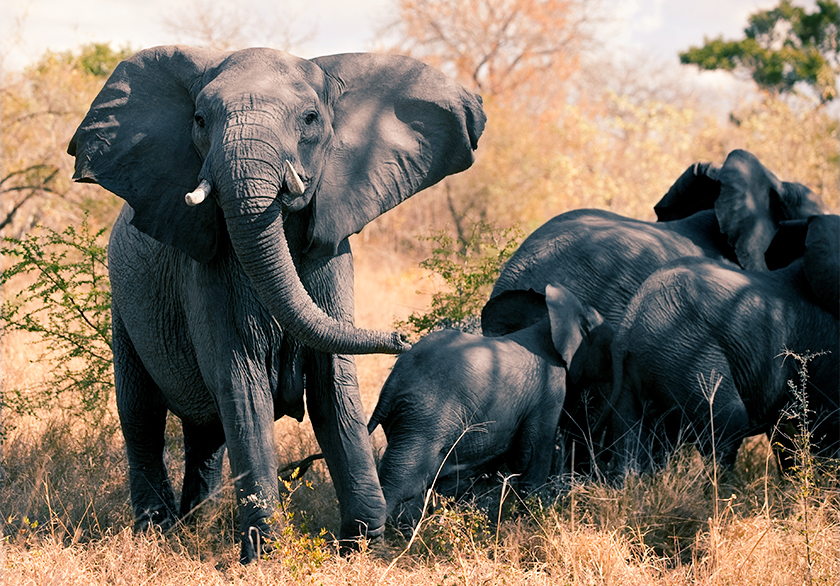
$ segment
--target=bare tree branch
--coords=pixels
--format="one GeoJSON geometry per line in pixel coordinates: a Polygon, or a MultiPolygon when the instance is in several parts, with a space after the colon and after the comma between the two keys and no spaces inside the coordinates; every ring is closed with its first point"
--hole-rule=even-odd
{"type": "Polygon", "coordinates": [[[273,3],[249,2],[235,4],[221,0],[188,0],[180,4],[163,19],[164,28],[183,42],[218,50],[235,50],[258,45],[290,51],[312,39],[315,33],[315,27],[302,25],[300,15],[287,5],[275,8],[273,13],[268,12],[273,3]]]}

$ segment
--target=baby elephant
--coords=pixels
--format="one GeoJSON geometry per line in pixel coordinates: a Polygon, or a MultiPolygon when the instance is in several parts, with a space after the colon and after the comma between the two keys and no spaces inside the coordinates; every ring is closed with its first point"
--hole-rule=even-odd
{"type": "MultiPolygon", "coordinates": [[[[687,258],[670,263],[649,277],[636,292],[617,331],[613,348],[615,378],[612,399],[612,431],[621,438],[616,469],[649,469],[669,447],[684,439],[695,442],[703,453],[732,468],[743,438],[760,433],[772,434],[775,424],[786,421],[786,406],[797,397],[789,384],[805,386],[814,453],[834,458],[840,454],[840,265],[840,215],[814,215],[806,221],[801,243],[776,240],[765,258],[772,267],[769,252],[778,250],[802,255],[786,267],[770,271],[746,271],[713,259],[687,258]],[[800,379],[799,360],[790,353],[794,352],[801,358],[809,355],[806,380],[800,379]]],[[[778,231],[776,239],[787,237],[785,228],[778,231]]]]}
{"type": "Polygon", "coordinates": [[[403,526],[416,524],[425,490],[434,483],[437,491],[454,496],[463,492],[470,477],[497,470],[503,462],[517,475],[518,487],[526,493],[544,484],[550,471],[558,423],[565,400],[567,381],[610,379],[611,328],[594,309],[586,308],[564,287],[548,285],[545,297],[531,291],[514,293],[526,296],[539,296],[547,311],[545,317],[530,327],[499,337],[487,337],[450,330],[433,332],[400,356],[384,385],[367,429],[371,432],[381,423],[388,441],[378,469],[389,517],[403,526]]]}

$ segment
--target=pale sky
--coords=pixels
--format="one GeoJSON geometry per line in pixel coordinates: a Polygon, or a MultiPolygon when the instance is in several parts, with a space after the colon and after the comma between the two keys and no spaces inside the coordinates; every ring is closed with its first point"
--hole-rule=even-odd
{"type": "MultiPolygon", "coordinates": [[[[164,20],[182,0],[0,0],[0,50],[3,55],[3,66],[11,71],[38,59],[47,48],[58,51],[75,48],[89,42],[109,42],[118,47],[128,44],[135,49],[184,41],[166,30],[164,20]]],[[[626,47],[648,51],[665,59],[677,59],[677,52],[702,43],[704,36],[735,39],[741,36],[749,14],[778,5],[778,0],[602,0],[608,7],[608,13],[617,18],[617,23],[605,36],[619,48],[626,47]]],[[[370,50],[378,30],[389,21],[395,0],[285,0],[281,3],[273,3],[269,0],[229,0],[247,7],[288,6],[302,25],[315,31],[315,37],[296,51],[302,57],[370,50]]],[[[797,4],[813,9],[815,0],[796,0],[797,4]]]]}

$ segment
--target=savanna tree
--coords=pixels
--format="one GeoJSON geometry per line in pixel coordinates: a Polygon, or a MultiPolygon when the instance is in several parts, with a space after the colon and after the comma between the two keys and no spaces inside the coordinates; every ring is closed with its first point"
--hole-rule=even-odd
{"type": "Polygon", "coordinates": [[[743,39],[726,41],[721,37],[705,40],[703,47],[692,47],[680,54],[681,63],[694,64],[705,70],[722,70],[746,73],[762,88],[776,94],[795,92],[799,86],[808,86],[821,104],[832,101],[838,94],[837,80],[840,75],[840,7],[836,0],[817,0],[815,12],[809,12],[787,0],[782,0],[777,7],[750,15],[743,39]]]}

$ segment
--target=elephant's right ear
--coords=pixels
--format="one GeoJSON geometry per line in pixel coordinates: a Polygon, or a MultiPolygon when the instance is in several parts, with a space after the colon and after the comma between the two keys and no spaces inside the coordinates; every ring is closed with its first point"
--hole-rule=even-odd
{"type": "Polygon", "coordinates": [[[585,374],[593,380],[605,380],[603,372],[610,368],[610,347],[613,337],[613,330],[596,309],[588,306],[585,307],[573,293],[561,285],[547,284],[546,289],[546,304],[549,317],[553,345],[566,364],[569,380],[573,383],[578,383],[585,374]]]}
{"type": "Polygon", "coordinates": [[[663,197],[654,207],[658,221],[670,221],[682,219],[690,216],[697,212],[713,208],[714,204],[720,193],[720,184],[718,177],[720,166],[710,162],[702,163],[698,162],[688,168],[669,189],[663,197]]]}
{"type": "Polygon", "coordinates": [[[714,206],[721,232],[726,234],[740,265],[747,270],[767,270],[764,256],[776,232],[781,221],[807,218],[812,215],[823,213],[825,207],[820,198],[806,187],[797,183],[782,182],[750,153],[743,150],[734,150],[729,154],[718,175],[721,184],[720,193],[714,206]]]}
{"type": "Polygon", "coordinates": [[[191,134],[195,95],[204,70],[221,62],[226,53],[178,46],[162,46],[141,51],[118,65],[92,104],[69,144],[68,153],[76,158],[74,180],[98,184],[126,200],[136,212],[132,223],[139,229],[162,243],[177,247],[199,261],[207,262],[214,255],[216,245],[217,211],[211,200],[192,208],[185,204],[184,195],[196,188],[202,163],[193,145],[191,134]]]}
{"type": "Polygon", "coordinates": [[[580,375],[579,371],[572,373],[572,367],[575,354],[588,334],[589,326],[584,308],[577,297],[563,286],[548,284],[546,288],[546,305],[550,321],[552,341],[555,348],[566,364],[572,382],[576,382],[580,375]]]}
{"type": "Polygon", "coordinates": [[[804,268],[805,275],[812,289],[819,299],[822,307],[830,311],[835,315],[840,314],[840,216],[827,214],[814,216],[809,218],[807,235],[805,241],[804,268]]]}

